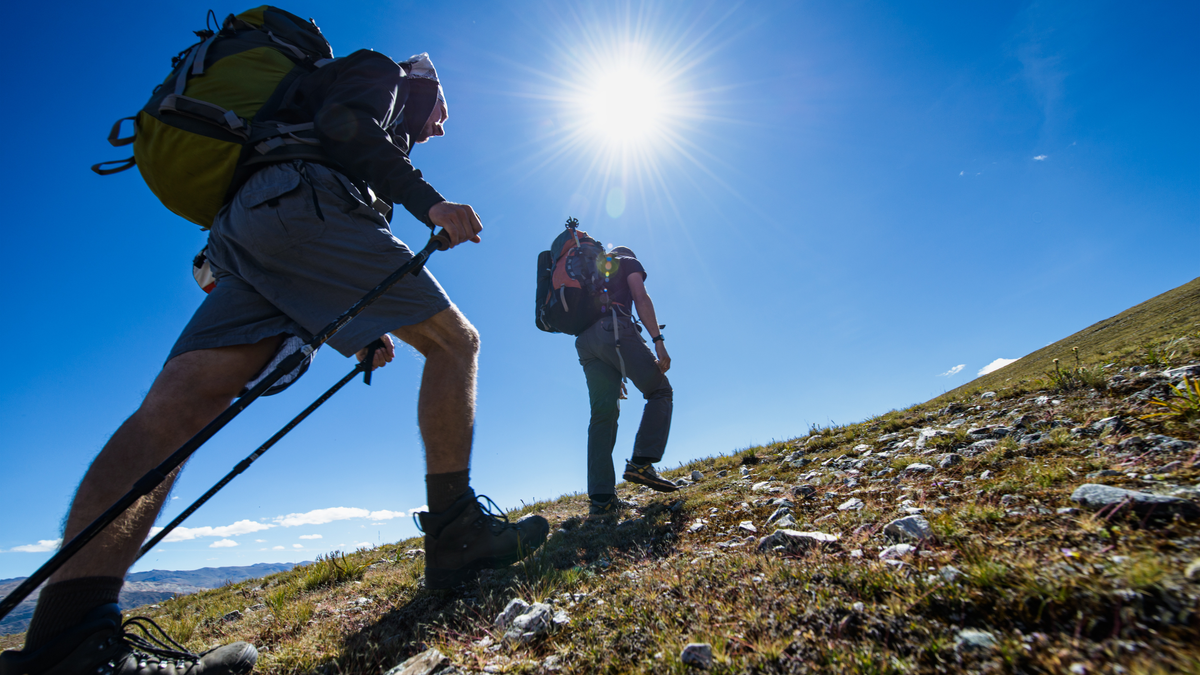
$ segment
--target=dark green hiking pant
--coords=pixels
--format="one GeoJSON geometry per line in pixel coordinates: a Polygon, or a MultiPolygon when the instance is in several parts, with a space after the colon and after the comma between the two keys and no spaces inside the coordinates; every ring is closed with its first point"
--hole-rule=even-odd
{"type": "MultiPolygon", "coordinates": [[[[615,494],[615,475],[612,456],[616,440],[620,407],[621,369],[612,328],[613,318],[607,317],[597,322],[576,339],[576,348],[587,380],[591,409],[591,417],[588,432],[588,494],[594,496],[615,494]]],[[[667,377],[659,370],[655,356],[630,318],[619,317],[621,352],[627,377],[643,395],[646,401],[640,425],[635,439],[632,456],[658,461],[662,458],[667,443],[671,420],[673,391],[667,377]]]]}

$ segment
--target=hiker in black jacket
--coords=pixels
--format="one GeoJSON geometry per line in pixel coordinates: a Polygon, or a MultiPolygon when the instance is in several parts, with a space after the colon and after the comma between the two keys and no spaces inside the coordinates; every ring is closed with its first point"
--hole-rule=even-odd
{"type": "Polygon", "coordinates": [[[655,473],[654,464],[662,459],[668,439],[673,405],[673,390],[665,374],[672,364],[656,315],[654,305],[645,287],[647,273],[632,251],[625,247],[616,247],[608,255],[617,271],[608,282],[609,303],[616,309],[593,324],[576,338],[576,347],[588,384],[591,415],[588,431],[588,490],[591,515],[615,514],[622,506],[615,493],[615,474],[612,459],[616,438],[621,399],[627,394],[623,377],[627,377],[643,395],[646,401],[630,460],[626,462],[623,479],[664,492],[676,491],[677,486],[655,473]],[[643,334],[643,325],[656,351],[651,352],[643,334]],[[642,325],[635,323],[628,308],[635,308],[642,325]]]}
{"type": "MultiPolygon", "coordinates": [[[[132,488],[133,484],[218,415],[261,373],[289,335],[307,339],[414,255],[389,229],[390,203],[399,203],[426,226],[444,228],[453,245],[480,241],[481,221],[470,205],[447,202],[409,162],[412,147],[442,133],[449,113],[434,66],[423,53],[401,64],[365,49],[308,74],[279,113],[281,121],[313,121],[319,145],[290,144],[249,164],[242,186],[217,216],[210,233],[208,257],[218,281],[179,338],[139,409],[116,431],[89,468],[73,500],[63,536],[68,541],[132,488]]],[[[344,355],[365,358],[365,346],[381,336],[385,347],[374,356],[378,368],[395,356],[390,334],[409,344],[426,357],[417,416],[426,454],[428,513],[419,514],[425,538],[427,588],[449,588],[471,577],[477,569],[509,565],[539,546],[549,530],[545,519],[535,515],[512,524],[486,510],[469,486],[468,471],[473,431],[478,334],[427,270],[396,285],[327,343],[344,355]]],[[[220,675],[250,672],[257,656],[254,647],[243,642],[192,655],[152,645],[124,630],[116,603],[124,578],[148,534],[173,482],[173,475],[112,524],[56,572],[41,592],[23,651],[0,654],[0,675],[55,673],[195,673],[220,675]]]]}

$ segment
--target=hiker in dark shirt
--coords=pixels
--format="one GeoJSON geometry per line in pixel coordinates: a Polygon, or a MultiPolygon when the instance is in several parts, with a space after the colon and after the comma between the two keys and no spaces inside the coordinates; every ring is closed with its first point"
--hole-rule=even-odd
{"type": "Polygon", "coordinates": [[[615,447],[621,399],[626,396],[625,377],[642,393],[646,401],[630,460],[626,462],[623,479],[664,492],[675,491],[677,486],[657,474],[653,465],[662,459],[668,439],[673,405],[673,390],[665,374],[670,368],[671,362],[652,302],[645,285],[647,273],[632,251],[625,247],[615,247],[608,257],[616,269],[608,284],[608,293],[613,309],[576,338],[576,347],[587,381],[591,410],[588,432],[588,490],[591,516],[616,513],[622,506],[615,493],[615,476],[612,454],[615,447]],[[642,333],[644,328],[655,349],[652,353],[642,333]],[[631,316],[634,308],[643,325],[638,325],[631,316]]]}
{"type": "MultiPolygon", "coordinates": [[[[444,228],[453,245],[480,241],[481,221],[470,205],[447,202],[408,161],[412,147],[442,133],[449,113],[435,70],[424,53],[400,65],[381,54],[363,50],[308,74],[280,116],[313,121],[319,145],[292,144],[257,161],[211,227],[208,255],[217,283],[183,332],[138,410],[119,428],[92,463],[74,498],[63,535],[66,542],[104,512],[146,474],[219,414],[271,360],[288,336],[310,337],[414,255],[390,230],[385,202],[399,203],[426,226],[444,228]]],[[[375,367],[382,367],[395,356],[390,333],[425,355],[417,418],[425,448],[429,513],[419,514],[425,538],[427,588],[449,588],[471,577],[475,570],[509,565],[542,544],[549,524],[538,515],[513,523],[486,510],[469,486],[468,470],[473,431],[478,334],[427,270],[401,281],[327,343],[345,356],[365,357],[365,346],[381,336],[385,348],[375,354],[375,367]]],[[[123,629],[117,604],[120,588],[172,485],[174,474],[102,532],[56,572],[41,592],[23,651],[0,654],[0,673],[196,673],[219,675],[249,673],[257,656],[253,646],[238,642],[198,656],[155,647],[123,629]]]]}

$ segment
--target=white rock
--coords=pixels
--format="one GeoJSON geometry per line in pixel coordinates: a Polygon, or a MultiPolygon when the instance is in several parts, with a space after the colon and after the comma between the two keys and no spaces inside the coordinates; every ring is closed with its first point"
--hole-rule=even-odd
{"type": "Polygon", "coordinates": [[[703,474],[698,470],[693,470],[691,474],[691,479],[694,481],[699,481],[703,479],[703,474]]]}
{"type": "Polygon", "coordinates": [[[856,510],[860,510],[864,508],[866,504],[860,499],[856,498],[852,498],[840,504],[837,508],[841,511],[856,510]]]}
{"type": "Polygon", "coordinates": [[[706,643],[690,643],[681,651],[680,660],[686,665],[706,670],[712,667],[713,663],[713,656],[711,644],[706,643]]]}
{"type": "Polygon", "coordinates": [[[519,598],[513,598],[508,604],[504,610],[495,619],[494,624],[497,628],[504,629],[509,626],[516,617],[527,611],[529,607],[528,603],[519,598]]]}
{"type": "Polygon", "coordinates": [[[994,634],[990,632],[971,629],[964,629],[957,634],[955,645],[955,649],[959,651],[990,651],[994,649],[998,646],[998,642],[994,634]]]}
{"type": "Polygon", "coordinates": [[[897,544],[883,549],[879,555],[879,560],[898,560],[904,556],[912,553],[916,550],[915,547],[909,544],[897,544]]]}
{"type": "Polygon", "coordinates": [[[429,675],[442,666],[447,658],[436,649],[432,648],[410,658],[402,663],[387,671],[384,675],[429,675]]]}
{"type": "Polygon", "coordinates": [[[741,521],[738,526],[738,529],[751,533],[757,533],[757,529],[752,521],[747,520],[745,521],[741,521]]]}
{"type": "Polygon", "coordinates": [[[917,515],[911,515],[906,517],[893,520],[884,527],[883,534],[896,541],[918,541],[929,540],[934,536],[928,521],[924,517],[917,515]]]}

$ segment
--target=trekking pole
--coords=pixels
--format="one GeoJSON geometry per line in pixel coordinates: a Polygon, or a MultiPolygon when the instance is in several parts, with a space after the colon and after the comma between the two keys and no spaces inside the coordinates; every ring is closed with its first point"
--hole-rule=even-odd
{"type": "Polygon", "coordinates": [[[433,251],[450,249],[451,241],[443,230],[431,237],[425,247],[352,306],[318,332],[296,352],[290,355],[248,392],[234,401],[231,405],[160,464],[138,480],[128,492],[100,516],[59,549],[51,558],[0,602],[0,619],[6,616],[23,600],[104,529],[142,497],[150,493],[207,441],[282,377],[296,368],[312,353],[408,273],[418,274],[433,251]]]}
{"type": "Polygon", "coordinates": [[[142,546],[135,561],[139,560],[226,485],[243,472],[255,461],[314,411],[330,398],[360,372],[364,372],[364,383],[370,385],[370,377],[373,370],[373,361],[376,351],[384,346],[379,339],[369,345],[367,357],[353,369],[252,453],[236,465],[230,472],[186,509],[176,518],[142,546]]]}

